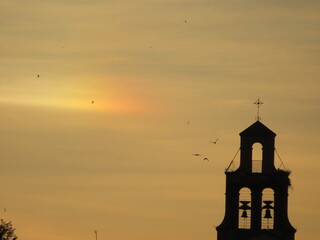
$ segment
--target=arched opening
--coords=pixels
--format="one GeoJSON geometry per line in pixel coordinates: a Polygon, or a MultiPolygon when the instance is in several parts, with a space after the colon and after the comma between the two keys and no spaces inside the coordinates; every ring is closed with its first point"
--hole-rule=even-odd
{"type": "Polygon", "coordinates": [[[262,163],[263,153],[263,149],[261,144],[257,142],[258,143],[254,143],[252,147],[252,172],[255,173],[261,173],[262,171],[262,163]]]}
{"type": "Polygon", "coordinates": [[[239,200],[238,227],[240,229],[250,229],[251,227],[251,192],[249,188],[242,188],[239,192],[239,200]]]}
{"type": "Polygon", "coordinates": [[[261,223],[261,229],[273,229],[274,225],[274,192],[271,188],[267,188],[263,190],[262,195],[262,211],[261,218],[262,216],[261,223]]]}

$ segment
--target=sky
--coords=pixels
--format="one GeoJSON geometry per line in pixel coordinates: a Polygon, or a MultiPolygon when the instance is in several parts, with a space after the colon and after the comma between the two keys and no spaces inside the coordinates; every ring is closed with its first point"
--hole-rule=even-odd
{"type": "MultiPolygon", "coordinates": [[[[289,219],[297,230],[296,239],[311,240],[319,238],[320,166],[319,126],[320,118],[320,2],[315,0],[223,0],[9,0],[0,0],[0,108],[1,112],[0,139],[1,164],[0,187],[0,218],[12,222],[20,240],[95,240],[94,230],[98,231],[98,239],[127,240],[165,239],[172,240],[215,240],[217,235],[214,227],[221,223],[224,215],[225,191],[225,171],[239,148],[240,142],[239,133],[255,122],[257,108],[253,103],[259,98],[263,103],[260,109],[261,122],[277,134],[276,147],[279,156],[275,160],[276,167],[281,165],[280,158],[291,173],[292,186],[289,190],[289,219]],[[193,153],[202,153],[203,157],[194,157],[193,153]],[[209,143],[218,138],[217,144],[209,143]],[[211,161],[202,161],[205,156],[211,161]]],[[[236,156],[234,166],[240,159],[236,156]]]]}

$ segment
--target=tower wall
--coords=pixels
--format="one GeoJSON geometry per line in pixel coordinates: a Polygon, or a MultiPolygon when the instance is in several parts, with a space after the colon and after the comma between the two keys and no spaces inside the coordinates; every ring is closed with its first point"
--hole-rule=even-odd
{"type": "MultiPolygon", "coordinates": [[[[258,121],[239,134],[241,135],[240,147],[241,152],[240,157],[240,166],[236,171],[230,172],[226,172],[226,188],[225,215],[223,221],[217,228],[218,240],[243,240],[264,239],[287,240],[294,240],[294,236],[295,230],[290,223],[288,217],[288,188],[290,184],[289,176],[290,172],[282,170],[277,170],[274,166],[275,133],[258,121]],[[242,228],[239,224],[239,220],[240,212],[246,211],[239,201],[239,193],[242,188],[249,188],[251,192],[250,207],[251,216],[250,217],[250,228],[246,229],[242,228]],[[262,169],[260,173],[253,172],[252,165],[252,145],[257,142],[261,143],[262,147],[262,169]],[[272,201],[264,202],[262,194],[264,189],[273,189],[274,195],[272,201]],[[272,228],[262,229],[262,218],[265,217],[272,220],[272,228]],[[262,217],[262,210],[268,208],[268,215],[262,217]],[[271,209],[273,214],[271,216],[271,209]]],[[[243,214],[244,217],[248,214],[243,214]]]]}

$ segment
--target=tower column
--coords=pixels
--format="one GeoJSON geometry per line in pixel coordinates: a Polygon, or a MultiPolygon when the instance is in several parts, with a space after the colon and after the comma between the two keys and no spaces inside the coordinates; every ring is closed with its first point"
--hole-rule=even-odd
{"type": "Polygon", "coordinates": [[[245,173],[251,173],[252,171],[252,161],[248,161],[248,159],[252,160],[252,144],[254,144],[250,141],[245,141],[248,139],[241,139],[241,144],[240,151],[241,149],[240,156],[240,170],[245,173]]]}
{"type": "Polygon", "coordinates": [[[283,187],[280,187],[276,189],[274,198],[275,200],[275,204],[274,202],[275,207],[274,212],[274,228],[276,229],[280,229],[287,225],[287,216],[288,196],[288,192],[287,188],[283,187]]]}
{"type": "Polygon", "coordinates": [[[228,219],[228,226],[232,228],[238,228],[239,206],[239,188],[236,186],[235,186],[228,182],[227,184],[226,195],[226,219],[228,219]]]}
{"type": "Polygon", "coordinates": [[[251,206],[251,228],[254,229],[261,229],[261,215],[262,203],[261,205],[262,199],[262,190],[259,188],[254,188],[256,189],[252,189],[251,197],[252,201],[251,206]]]}
{"type": "Polygon", "coordinates": [[[274,172],[276,170],[274,166],[274,149],[275,151],[274,144],[274,139],[273,141],[269,140],[270,143],[268,144],[264,144],[263,151],[263,155],[262,168],[263,172],[268,173],[266,172],[270,173],[274,172]]]}

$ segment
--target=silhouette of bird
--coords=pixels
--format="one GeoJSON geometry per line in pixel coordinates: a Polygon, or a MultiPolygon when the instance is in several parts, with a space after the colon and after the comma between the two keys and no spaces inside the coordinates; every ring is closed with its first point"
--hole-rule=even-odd
{"type": "Polygon", "coordinates": [[[94,101],[92,101],[92,104],[94,104],[94,101]]]}
{"type": "Polygon", "coordinates": [[[39,78],[40,76],[38,73],[37,77],[39,78]]]}
{"type": "Polygon", "coordinates": [[[191,154],[194,156],[202,156],[202,154],[201,154],[195,153],[197,154],[191,154]]]}
{"type": "Polygon", "coordinates": [[[208,161],[209,163],[209,159],[205,157],[204,159],[203,157],[203,161],[208,161]]]}
{"type": "Polygon", "coordinates": [[[212,143],[216,144],[218,140],[218,138],[214,141],[210,141],[210,143],[212,143]]]}

